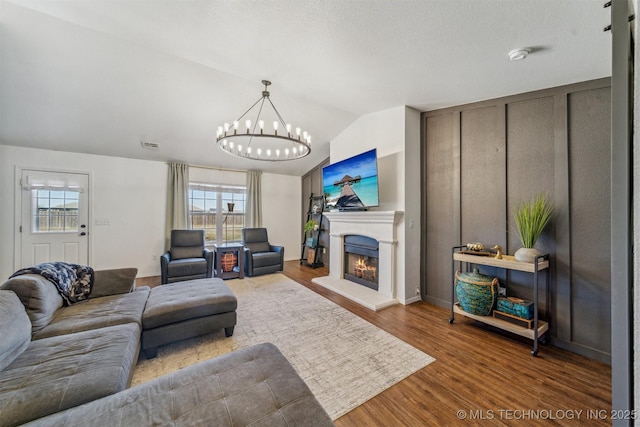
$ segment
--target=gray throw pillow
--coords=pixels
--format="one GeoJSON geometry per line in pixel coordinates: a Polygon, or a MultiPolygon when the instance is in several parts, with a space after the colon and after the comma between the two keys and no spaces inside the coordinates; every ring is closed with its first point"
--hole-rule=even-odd
{"type": "Polygon", "coordinates": [[[0,371],[4,369],[26,350],[30,343],[31,339],[31,323],[23,305],[17,295],[12,291],[4,290],[0,290],[0,335],[2,338],[0,341],[0,371]]]}

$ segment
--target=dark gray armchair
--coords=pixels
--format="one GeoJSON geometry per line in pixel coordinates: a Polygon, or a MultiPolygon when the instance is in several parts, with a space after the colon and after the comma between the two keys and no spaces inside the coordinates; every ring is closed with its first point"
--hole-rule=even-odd
{"type": "Polygon", "coordinates": [[[245,274],[248,276],[255,276],[284,270],[284,247],[271,245],[268,240],[267,228],[242,228],[242,243],[244,246],[245,260],[244,264],[245,268],[245,274]]]}
{"type": "Polygon", "coordinates": [[[205,239],[204,230],[171,230],[171,248],[161,256],[161,283],[165,284],[179,281],[203,278],[211,278],[213,273],[213,252],[205,248],[205,239]]]}

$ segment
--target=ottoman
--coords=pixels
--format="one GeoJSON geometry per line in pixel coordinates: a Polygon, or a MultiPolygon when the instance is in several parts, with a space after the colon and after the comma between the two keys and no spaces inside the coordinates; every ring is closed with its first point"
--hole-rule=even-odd
{"type": "Polygon", "coordinates": [[[236,320],[237,299],[222,279],[215,278],[198,279],[162,285],[152,288],[142,316],[142,350],[147,358],[155,358],[158,346],[209,333],[224,328],[226,337],[232,336],[236,320]]]}

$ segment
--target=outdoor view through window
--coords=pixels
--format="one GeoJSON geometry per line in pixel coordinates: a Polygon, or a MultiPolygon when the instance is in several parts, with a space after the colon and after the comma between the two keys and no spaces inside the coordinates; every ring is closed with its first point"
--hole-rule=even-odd
{"type": "Polygon", "coordinates": [[[78,232],[78,201],[79,193],[76,191],[55,191],[38,189],[31,192],[35,202],[31,204],[34,208],[32,227],[32,231],[36,233],[45,233],[78,232]]]}
{"type": "Polygon", "coordinates": [[[198,183],[189,183],[189,212],[192,229],[205,229],[206,244],[241,242],[241,231],[244,226],[244,218],[246,199],[246,187],[242,186],[221,185],[198,183]]]}

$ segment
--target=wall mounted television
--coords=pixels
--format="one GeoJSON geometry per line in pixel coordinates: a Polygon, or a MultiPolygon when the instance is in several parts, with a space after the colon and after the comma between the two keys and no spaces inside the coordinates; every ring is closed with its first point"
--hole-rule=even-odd
{"type": "Polygon", "coordinates": [[[379,196],[377,162],[377,149],[373,149],[330,165],[323,168],[323,187],[328,209],[351,210],[365,210],[370,207],[379,206],[379,196]]]}

